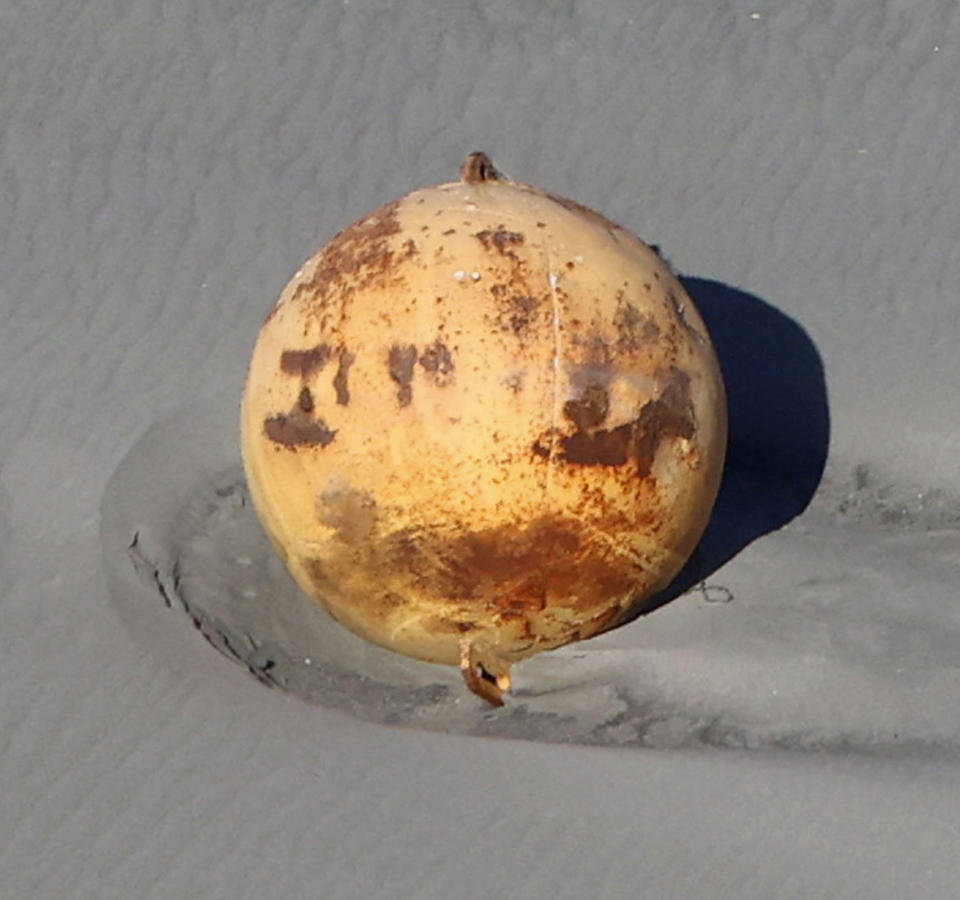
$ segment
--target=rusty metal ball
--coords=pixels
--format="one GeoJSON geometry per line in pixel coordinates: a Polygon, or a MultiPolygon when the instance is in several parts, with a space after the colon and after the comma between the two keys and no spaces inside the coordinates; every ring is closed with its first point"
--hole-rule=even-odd
{"type": "Polygon", "coordinates": [[[702,535],[718,490],[726,440],[726,406],[720,370],[704,323],[680,282],[658,253],[623,228],[573,201],[500,177],[485,154],[470,155],[457,182],[419,190],[376,210],[334,237],[290,281],[261,329],[252,357],[242,403],[242,453],[252,496],[264,527],[300,586],[342,624],[375,643],[422,660],[461,665],[469,686],[495,703],[508,686],[511,662],[596,634],[647,604],[676,575],[702,535]]]}

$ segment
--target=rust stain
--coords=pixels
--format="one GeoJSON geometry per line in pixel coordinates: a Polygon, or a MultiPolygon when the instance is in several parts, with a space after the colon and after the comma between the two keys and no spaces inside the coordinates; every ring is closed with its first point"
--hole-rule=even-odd
{"type": "MultiPolygon", "coordinates": [[[[398,214],[399,202],[394,200],[339,233],[322,249],[311,277],[297,285],[291,300],[296,302],[303,298],[314,299],[324,306],[334,292],[339,292],[344,299],[354,291],[386,280],[394,257],[388,239],[402,230],[398,214]]],[[[405,248],[407,257],[416,249],[412,250],[405,248]]]]}
{"type": "Polygon", "coordinates": [[[311,413],[314,408],[314,403],[311,391],[308,387],[303,387],[298,396],[297,405],[299,409],[305,413],[311,413]]]}
{"type": "Polygon", "coordinates": [[[338,405],[348,405],[350,400],[350,395],[348,383],[349,370],[355,359],[355,355],[344,348],[340,350],[338,368],[335,376],[333,380],[333,384],[336,394],[336,398],[338,405]]]}
{"type": "MultiPolygon", "coordinates": [[[[321,558],[306,558],[304,562],[304,567],[315,589],[316,595],[328,612],[336,619],[336,605],[328,602],[340,594],[342,587],[339,575],[344,558],[335,559],[321,558]]],[[[385,591],[381,593],[371,593],[364,598],[370,611],[378,617],[384,617],[407,604],[408,600],[402,594],[392,591],[385,591]]]]}
{"type": "Polygon", "coordinates": [[[500,179],[500,175],[489,157],[486,153],[478,151],[469,154],[461,166],[459,174],[461,180],[467,183],[479,183],[487,181],[496,181],[500,179]]]}
{"type": "Polygon", "coordinates": [[[448,346],[438,338],[433,344],[426,346],[420,354],[419,362],[423,369],[431,375],[438,386],[445,386],[451,382],[454,369],[453,356],[448,346]]]}
{"type": "Polygon", "coordinates": [[[496,325],[501,331],[510,332],[522,339],[526,336],[538,319],[543,299],[530,292],[517,263],[509,281],[494,284],[488,289],[497,307],[496,325]]]}
{"type": "Polygon", "coordinates": [[[617,331],[617,349],[622,352],[635,352],[656,342],[660,338],[661,330],[654,320],[640,312],[634,305],[624,300],[621,292],[617,309],[614,316],[613,323],[617,331]]]}
{"type": "Polygon", "coordinates": [[[469,600],[482,603],[503,621],[520,621],[531,637],[530,621],[548,613],[552,603],[586,609],[619,600],[634,587],[642,574],[631,560],[584,540],[583,524],[578,521],[546,516],[525,526],[505,525],[479,532],[463,534],[433,548],[430,555],[435,562],[430,568],[431,589],[454,602],[469,600]]]}
{"type": "Polygon", "coordinates": [[[573,422],[578,431],[585,431],[598,427],[605,419],[609,409],[609,399],[605,386],[595,383],[590,383],[585,389],[579,399],[566,401],[563,407],[563,412],[566,418],[573,422]]]}
{"type": "Polygon", "coordinates": [[[281,353],[280,362],[281,372],[306,378],[316,372],[321,371],[333,353],[332,349],[328,344],[322,343],[312,348],[304,350],[285,350],[281,353]]]}
{"type": "Polygon", "coordinates": [[[496,595],[493,602],[504,618],[513,618],[522,619],[529,629],[529,622],[525,616],[531,611],[542,612],[546,607],[547,603],[546,588],[542,577],[534,576],[518,583],[509,585],[501,592],[496,595]]]}
{"type": "Polygon", "coordinates": [[[401,407],[409,405],[412,399],[412,382],[414,367],[417,360],[417,350],[413,344],[404,346],[395,345],[390,348],[388,356],[388,370],[391,378],[398,386],[397,395],[398,401],[401,407]]]}
{"type": "Polygon", "coordinates": [[[322,419],[313,419],[297,407],[290,413],[273,416],[264,420],[263,427],[265,435],[274,442],[292,449],[302,446],[316,446],[325,447],[333,441],[337,432],[330,429],[322,419]]]}
{"type": "Polygon", "coordinates": [[[525,294],[511,296],[507,302],[510,310],[509,317],[509,325],[512,332],[518,336],[524,333],[536,319],[536,314],[540,305],[540,300],[534,296],[525,294]]]}
{"type": "Polygon", "coordinates": [[[603,335],[592,333],[584,335],[572,335],[570,340],[571,346],[571,353],[576,362],[570,373],[573,384],[581,389],[594,380],[608,383],[613,371],[613,349],[603,335]]]}
{"type": "Polygon", "coordinates": [[[503,379],[503,383],[510,392],[515,395],[519,393],[523,389],[524,371],[515,371],[510,373],[503,379]]]}
{"type": "Polygon", "coordinates": [[[357,567],[390,575],[398,592],[379,595],[375,592],[355,598],[371,617],[386,616],[409,598],[428,597],[441,605],[427,625],[436,632],[454,635],[476,631],[479,622],[498,622],[509,629],[513,639],[556,646],[572,639],[579,633],[592,634],[617,615],[630,596],[645,584],[643,567],[628,554],[613,551],[607,542],[588,537],[596,530],[612,536],[619,524],[600,516],[591,516],[589,529],[579,517],[545,516],[527,524],[506,524],[476,532],[411,528],[379,535],[375,503],[362,492],[347,488],[318,497],[317,512],[341,532],[340,550],[305,564],[319,596],[336,597],[342,572],[357,567]],[[570,622],[568,609],[583,614],[570,622]]]}
{"type": "Polygon", "coordinates": [[[582,522],[545,517],[526,526],[505,525],[483,531],[465,533],[452,538],[432,539],[424,535],[391,535],[393,562],[413,575],[420,589],[454,604],[469,601],[473,604],[481,603],[503,620],[519,620],[545,613],[553,602],[588,608],[620,597],[635,584],[640,574],[631,560],[583,542],[582,522]]]}
{"type": "Polygon", "coordinates": [[[506,230],[502,225],[495,229],[486,229],[473,234],[487,250],[494,249],[502,255],[517,258],[512,248],[524,244],[524,237],[522,233],[506,230]]]}
{"type": "Polygon", "coordinates": [[[503,262],[498,265],[492,258],[489,268],[493,280],[488,290],[496,312],[488,317],[491,326],[501,331],[512,333],[523,343],[540,318],[545,301],[549,301],[550,293],[542,291],[542,277],[536,277],[537,290],[531,287],[532,274],[526,258],[516,251],[526,242],[522,232],[510,231],[501,224],[495,228],[482,230],[472,234],[491,255],[500,257],[503,262]]]}
{"type": "Polygon", "coordinates": [[[378,513],[376,500],[368,493],[359,489],[347,486],[324,490],[317,499],[315,512],[318,521],[337,530],[339,538],[349,543],[355,543],[368,539],[376,527],[378,513]]]}
{"type": "Polygon", "coordinates": [[[550,442],[544,443],[545,438],[540,438],[532,445],[532,451],[535,455],[548,460],[552,454],[550,442]]]}
{"type": "MultiPolygon", "coordinates": [[[[563,412],[575,427],[574,433],[559,436],[557,458],[572,464],[588,466],[618,467],[632,461],[636,462],[638,475],[642,478],[648,477],[660,442],[670,437],[691,438],[695,431],[695,417],[689,393],[689,375],[672,366],[665,376],[666,384],[660,395],[644,404],[634,419],[612,428],[599,428],[607,414],[607,395],[602,385],[589,384],[579,399],[567,401],[563,412]]],[[[537,438],[531,449],[535,456],[550,458],[551,434],[537,438]]]]}

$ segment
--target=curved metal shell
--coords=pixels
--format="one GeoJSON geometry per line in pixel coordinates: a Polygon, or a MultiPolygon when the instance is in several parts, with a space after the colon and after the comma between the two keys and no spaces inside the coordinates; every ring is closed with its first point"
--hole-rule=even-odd
{"type": "Polygon", "coordinates": [[[726,410],[721,374],[704,324],[676,276],[654,250],[617,225],[573,202],[496,176],[485,157],[475,155],[465,164],[462,180],[411,193],[356,222],[324,246],[289,282],[263,326],[252,357],[242,405],[243,457],[255,505],[270,536],[302,588],[342,623],[373,642],[420,659],[457,664],[465,652],[508,662],[598,633],[645,603],[676,575],[702,534],[719,486],[726,436],[726,410]]]}

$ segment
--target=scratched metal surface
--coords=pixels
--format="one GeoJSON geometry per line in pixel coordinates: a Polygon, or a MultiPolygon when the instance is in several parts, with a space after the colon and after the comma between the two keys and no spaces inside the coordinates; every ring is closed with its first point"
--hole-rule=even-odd
{"type": "Polygon", "coordinates": [[[960,364],[958,115],[953,93],[960,52],[956,7],[933,0],[793,4],[778,12],[751,3],[510,3],[232,2],[39,0],[0,9],[0,753],[0,894],[28,898],[579,896],[951,896],[960,871],[956,858],[956,500],[960,483],[960,364]],[[530,739],[520,704],[560,731],[539,740],[481,740],[462,704],[453,711],[469,726],[388,727],[359,707],[372,695],[355,681],[338,687],[347,705],[304,702],[296,693],[268,689],[206,643],[133,569],[117,600],[117,575],[131,554],[101,541],[143,522],[163,528],[191,506],[170,500],[177,486],[219,486],[226,399],[206,419],[189,417],[205,398],[236,398],[257,327],[283,284],[314,248],[356,217],[413,187],[450,178],[466,152],[482,147],[509,173],[592,205],[661,247],[698,299],[719,346],[733,401],[732,467],[711,532],[668,606],[598,641],[591,677],[558,659],[519,679],[519,704],[479,730],[530,739]],[[620,717],[595,719],[609,747],[570,746],[570,702],[582,716],[620,702],[620,717]],[[648,707],[609,694],[625,654],[644,658],[636,684],[648,707]],[[144,452],[151,435],[170,438],[170,421],[192,426],[165,458],[144,452]]]}

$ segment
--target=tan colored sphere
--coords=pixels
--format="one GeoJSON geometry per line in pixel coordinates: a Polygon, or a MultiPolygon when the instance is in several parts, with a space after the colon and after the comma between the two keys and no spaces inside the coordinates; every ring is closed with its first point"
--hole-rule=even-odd
{"type": "Polygon", "coordinates": [[[262,523],[299,585],[340,623],[377,644],[422,660],[462,665],[470,686],[497,702],[511,662],[601,632],[644,606],[675,576],[702,536],[718,490],[726,440],[726,407],[721,374],[704,323],[676,276],[654,250],[617,225],[576,203],[500,177],[481,153],[464,162],[460,181],[418,191],[380,208],[334,237],[293,276],[262,328],[253,353],[242,404],[242,453],[251,494],[262,523]]]}

